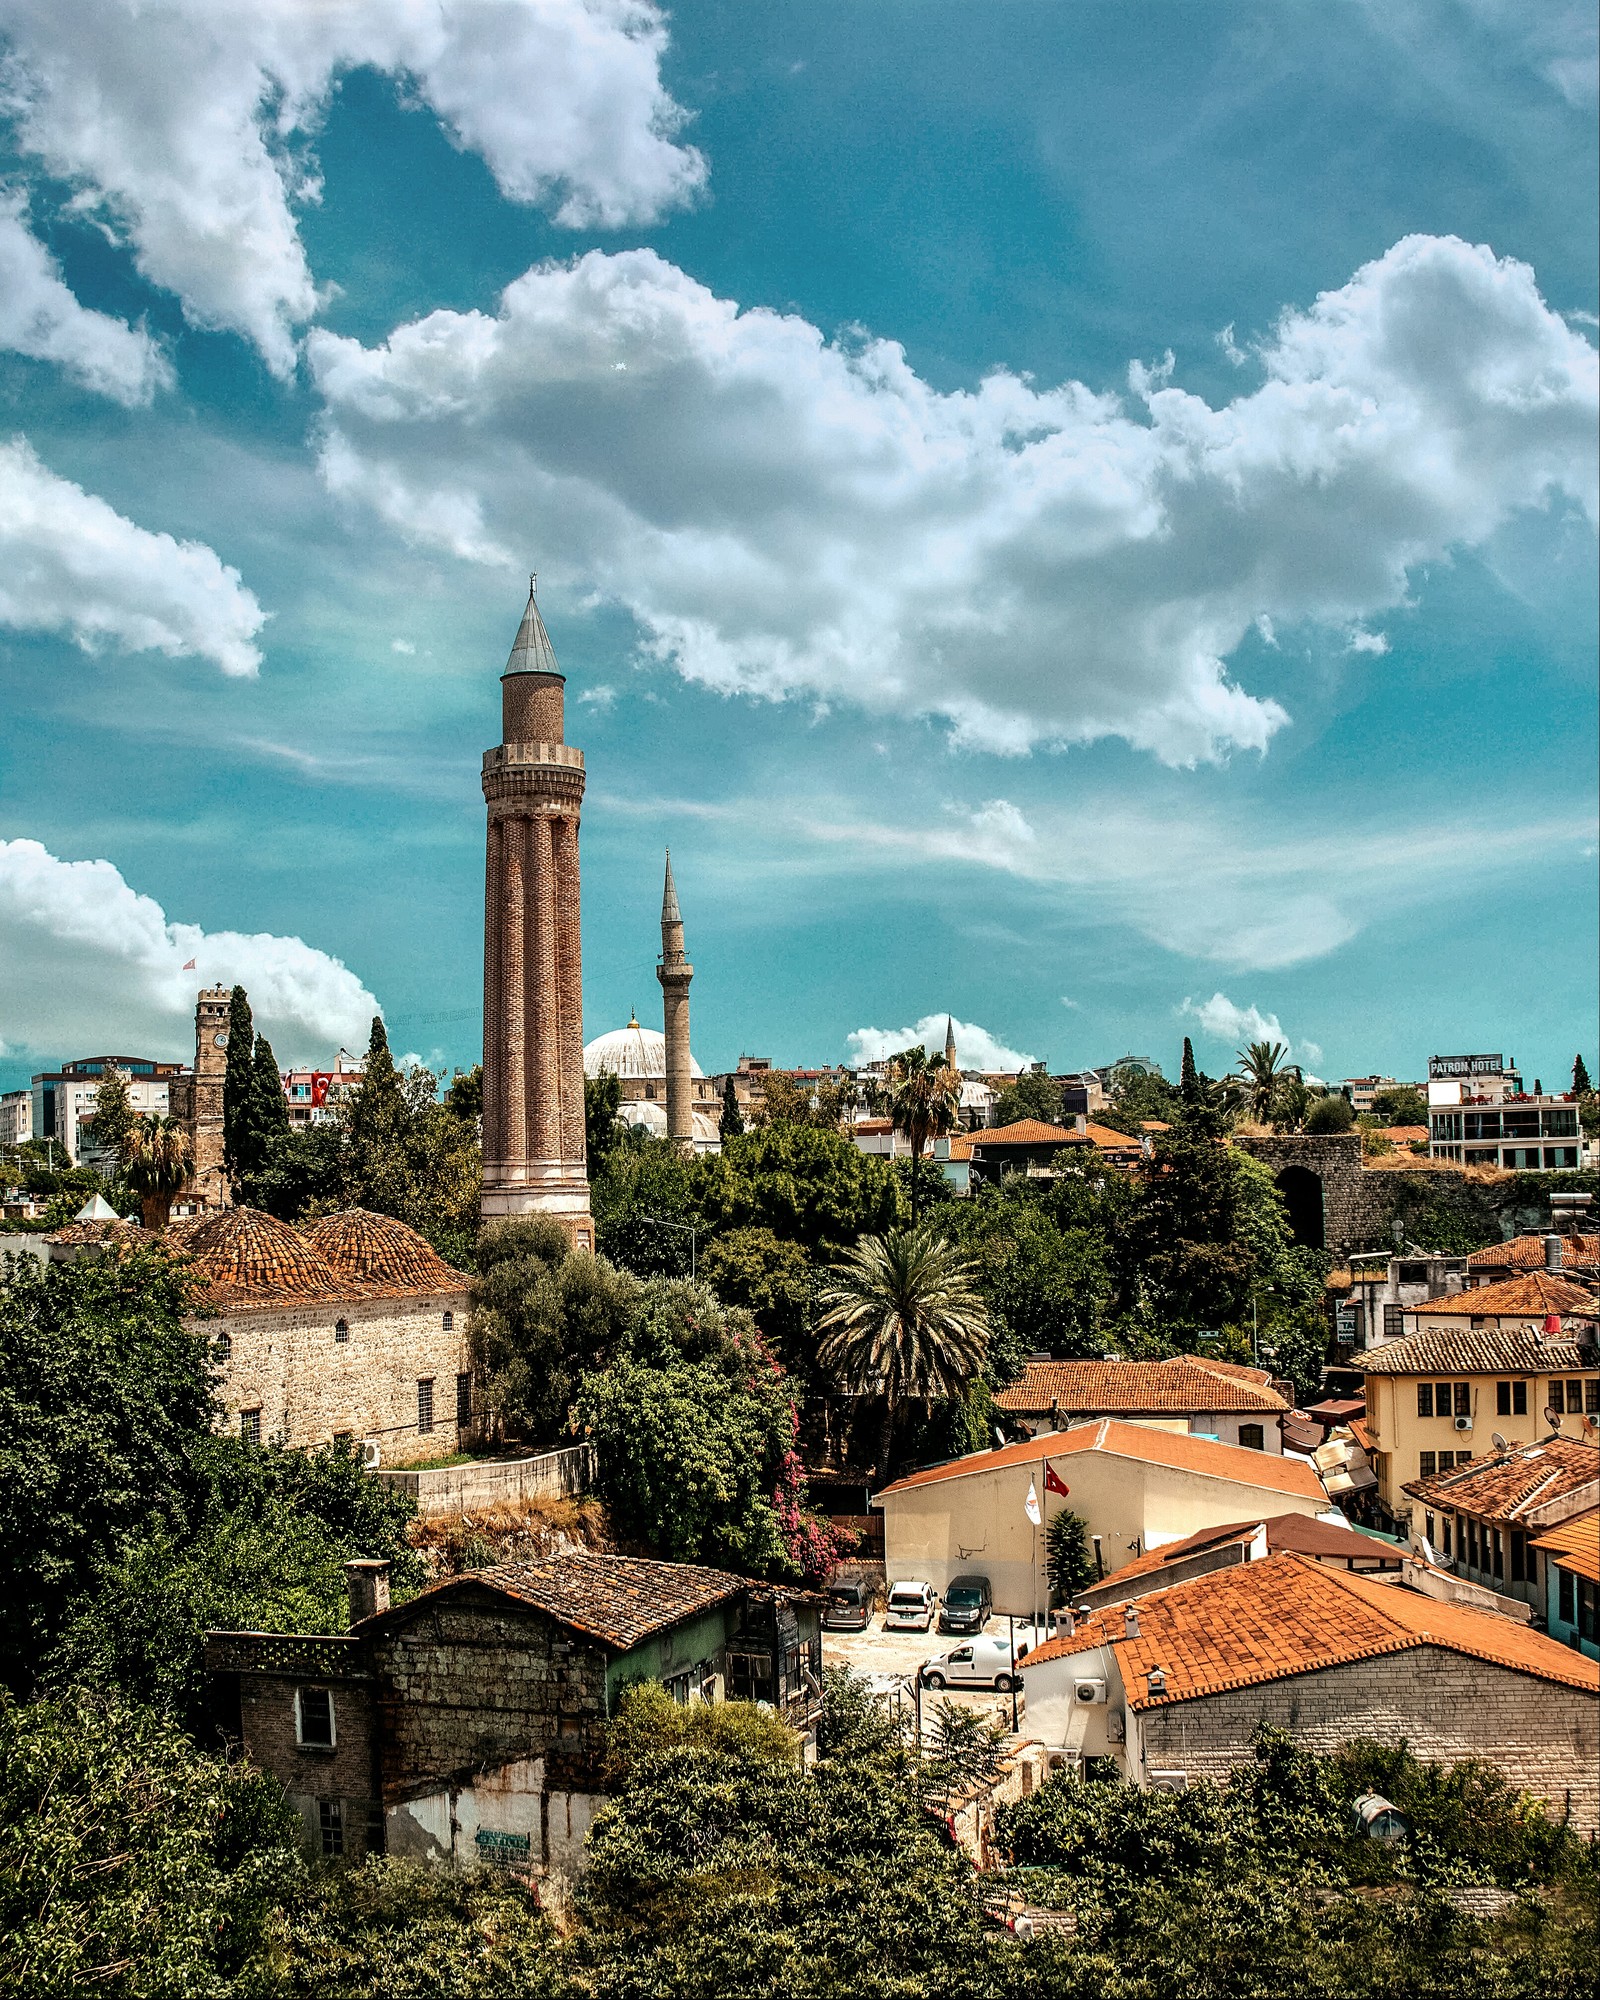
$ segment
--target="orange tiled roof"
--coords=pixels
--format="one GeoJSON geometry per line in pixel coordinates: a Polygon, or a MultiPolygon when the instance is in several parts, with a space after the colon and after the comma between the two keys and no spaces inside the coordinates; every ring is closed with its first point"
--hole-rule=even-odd
{"type": "Polygon", "coordinates": [[[1593,1371],[1597,1358],[1591,1329],[1547,1336],[1524,1325],[1473,1330],[1469,1324],[1427,1329],[1382,1344],[1359,1355],[1358,1364],[1366,1375],[1423,1376],[1438,1374],[1516,1374],[1531,1375],[1593,1371]]]}
{"type": "Polygon", "coordinates": [[[1430,1599],[1394,1584],[1325,1566],[1299,1553],[1283,1552],[1260,1561],[1222,1569],[1139,1600],[1139,1637],[1126,1638],[1121,1606],[1093,1613],[1072,1636],[1051,1640],[1020,1662],[1024,1674],[1046,1663],[1110,1644],[1114,1650],[1130,1707],[1141,1710],[1431,1645],[1493,1663],[1544,1681],[1595,1691],[1595,1665],[1547,1636],[1493,1613],[1430,1599]],[[1163,1694],[1149,1694],[1146,1676],[1157,1667],[1166,1675],[1163,1694]]]}
{"type": "MultiPolygon", "coordinates": [[[[1537,1234],[1526,1234],[1471,1252],[1467,1259],[1468,1271],[1491,1270],[1524,1271],[1543,1270],[1545,1262],[1544,1238],[1537,1234]]],[[[1600,1235],[1567,1235],[1562,1237],[1561,1266],[1581,1268],[1600,1265],[1600,1235]]]]}
{"type": "Polygon", "coordinates": [[[1372,1451],[1372,1443],[1365,1416],[1352,1416],[1344,1427],[1349,1430],[1354,1441],[1365,1451],[1372,1451]]]}
{"type": "Polygon", "coordinates": [[[1214,1373],[1224,1375],[1241,1382],[1251,1383],[1263,1388],[1270,1388],[1273,1380],[1270,1371],[1253,1366],[1201,1355],[1186,1355],[1174,1358],[1214,1373]]]}
{"type": "Polygon", "coordinates": [[[1562,1278],[1551,1276],[1541,1268],[1515,1277],[1403,1308],[1408,1315],[1487,1317],[1542,1317],[1548,1314],[1594,1314],[1595,1304],[1593,1293],[1562,1278]]]}
{"type": "Polygon", "coordinates": [[[44,1240],[53,1245],[72,1246],[111,1242],[119,1246],[130,1247],[156,1241],[155,1234],[141,1226],[120,1218],[71,1222],[49,1233],[44,1240]]]}
{"type": "Polygon", "coordinates": [[[948,1157],[953,1161],[970,1161],[972,1149],[975,1139],[980,1135],[974,1134],[951,1134],[949,1141],[948,1157]]]}
{"type": "Polygon", "coordinates": [[[1086,1124],[1085,1134],[1098,1148],[1109,1151],[1128,1150],[1143,1153],[1140,1138],[1105,1126],[1090,1122],[1086,1124]]]}
{"type": "Polygon", "coordinates": [[[301,1225],[301,1233],[315,1246],[339,1275],[370,1285],[412,1294],[462,1290],[470,1283],[466,1276],[447,1264],[421,1234],[393,1218],[356,1208],[312,1220],[301,1225]]]}
{"type": "Polygon", "coordinates": [[[1560,1566],[1595,1582],[1600,1582],[1600,1507],[1577,1516],[1544,1532],[1532,1545],[1558,1560],[1560,1566]]]}
{"type": "Polygon", "coordinates": [[[1535,1508],[1600,1480],[1600,1443],[1554,1435],[1537,1442],[1516,1447],[1505,1453],[1477,1457],[1446,1472],[1406,1484],[1403,1490],[1430,1506],[1462,1512],[1482,1519],[1516,1521],[1526,1509],[1535,1508]]]}
{"type": "Polygon", "coordinates": [[[1064,1412],[1174,1414],[1249,1411],[1280,1415],[1289,1405],[1250,1370],[1243,1379],[1226,1368],[1183,1356],[1157,1362],[1103,1361],[1032,1362],[1027,1365],[1021,1378],[994,1397],[999,1408],[1012,1412],[1046,1413],[1057,1403],[1064,1412]]]}
{"type": "Polygon", "coordinates": [[[1259,1530],[1265,1529],[1268,1550],[1273,1554],[1288,1549],[1310,1556],[1400,1563],[1405,1551],[1330,1521],[1292,1513],[1201,1530],[1176,1542],[1162,1543],[1084,1590],[1085,1597],[1092,1598],[1097,1590],[1161,1571],[1191,1556],[1232,1543],[1250,1541],[1259,1530]]]}
{"type": "Polygon", "coordinates": [[[436,1258],[423,1239],[391,1219],[351,1212],[297,1228],[261,1211],[238,1207],[184,1220],[167,1231],[167,1243],[186,1258],[202,1281],[207,1302],[223,1310],[302,1303],[335,1303],[465,1290],[468,1280],[436,1258]],[[329,1257],[314,1232],[324,1229],[338,1249],[343,1268],[329,1257]],[[365,1259],[369,1274],[356,1276],[353,1266],[365,1259]],[[420,1267],[428,1273],[423,1283],[413,1275],[420,1267]]]}
{"type": "Polygon", "coordinates": [[[1103,1418],[1063,1432],[1053,1433],[992,1451],[977,1453],[907,1475],[874,1495],[874,1505],[885,1497],[937,1482],[1065,1458],[1087,1450],[1162,1465],[1252,1487],[1324,1500],[1326,1494],[1313,1468],[1297,1460],[1195,1436],[1103,1418]]]}
{"type": "Polygon", "coordinates": [[[1002,1127],[981,1129],[971,1135],[977,1145],[986,1148],[992,1146],[1038,1146],[1049,1144],[1060,1146],[1091,1143],[1084,1135],[1075,1130],[1032,1119],[1023,1119],[1002,1127]]]}

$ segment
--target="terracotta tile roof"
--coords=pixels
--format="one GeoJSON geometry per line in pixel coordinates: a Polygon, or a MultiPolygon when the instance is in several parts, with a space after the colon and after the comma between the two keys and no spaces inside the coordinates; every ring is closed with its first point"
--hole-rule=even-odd
{"type": "Polygon", "coordinates": [[[1575,1333],[1545,1337],[1522,1328],[1493,1330],[1461,1327],[1420,1331],[1365,1352],[1356,1359],[1366,1375],[1423,1376],[1434,1374],[1542,1374],[1593,1370],[1598,1362],[1590,1333],[1581,1339],[1575,1333]]]}
{"type": "Polygon", "coordinates": [[[355,1208],[302,1223],[300,1232],[319,1250],[339,1276],[409,1294],[465,1290],[471,1281],[444,1261],[422,1235],[395,1219],[355,1208]]]}
{"type": "Polygon", "coordinates": [[[1264,1527],[1269,1554],[1291,1550],[1316,1558],[1363,1561],[1375,1565],[1383,1560],[1399,1566],[1405,1552],[1333,1522],[1306,1515],[1290,1513],[1206,1529],[1175,1542],[1162,1544],[1116,1570],[1082,1593],[1090,1601],[1101,1589],[1160,1572],[1182,1562],[1185,1558],[1234,1543],[1247,1543],[1264,1527]]]}
{"type": "Polygon", "coordinates": [[[982,1129],[971,1135],[976,1145],[982,1148],[1013,1146],[1035,1147],[1050,1144],[1065,1146],[1093,1143],[1075,1130],[1032,1119],[1024,1119],[1003,1127],[982,1129]]]}
{"type": "Polygon", "coordinates": [[[1332,1423],[1342,1422],[1353,1416],[1365,1415],[1365,1400],[1360,1397],[1331,1397],[1307,1406],[1304,1415],[1323,1418],[1332,1423]]]}
{"type": "Polygon", "coordinates": [[[1143,1149],[1140,1138],[1105,1126],[1090,1122],[1086,1124],[1085,1134],[1098,1148],[1109,1151],[1126,1150],[1141,1153],[1143,1149]]]}
{"type": "Polygon", "coordinates": [[[1514,1522],[1531,1509],[1595,1483],[1600,1490],[1600,1443],[1554,1435],[1541,1441],[1517,1447],[1504,1454],[1478,1457],[1447,1472],[1406,1484],[1402,1490],[1434,1507],[1466,1513],[1482,1519],[1514,1522]]]}
{"type": "Polygon", "coordinates": [[[1021,1378],[995,1396],[996,1405],[1005,1411],[1047,1414],[1055,1403],[1064,1411],[1099,1414],[1249,1412],[1280,1415],[1289,1405],[1262,1380],[1244,1379],[1218,1365],[1201,1362],[1190,1356],[1155,1362],[1105,1361],[1029,1362],[1021,1378]]]}
{"type": "Polygon", "coordinates": [[[362,1625],[363,1630],[406,1622],[421,1607],[428,1608],[444,1593],[487,1588],[534,1607],[614,1649],[625,1651],[652,1633],[671,1626],[749,1590],[762,1591],[767,1587],[715,1569],[622,1556],[584,1553],[502,1565],[447,1579],[362,1625]]]}
{"type": "Polygon", "coordinates": [[[970,1161],[973,1144],[978,1134],[951,1134],[949,1141],[948,1157],[953,1161],[970,1161]]]}
{"type": "Polygon", "coordinates": [[[73,1246],[110,1242],[120,1246],[130,1247],[156,1242],[155,1233],[123,1219],[74,1221],[48,1233],[44,1240],[52,1245],[73,1246]]]}
{"type": "Polygon", "coordinates": [[[1206,1356],[1182,1355],[1173,1359],[1240,1382],[1244,1382],[1270,1389],[1273,1379],[1269,1371],[1256,1367],[1206,1356]]]}
{"type": "Polygon", "coordinates": [[[296,1227],[260,1211],[238,1207],[180,1221],[166,1231],[167,1244],[188,1260],[202,1281],[207,1302],[224,1311],[300,1303],[344,1303],[465,1291],[469,1281],[439,1259],[425,1240],[394,1220],[353,1210],[296,1227]]]}
{"type": "Polygon", "coordinates": [[[1102,1418],[1063,1432],[1048,1434],[997,1450],[975,1454],[909,1474],[873,1496],[874,1505],[887,1496],[945,1480],[1056,1460],[1086,1451],[1103,1451],[1110,1455],[1161,1465],[1250,1486],[1325,1501],[1325,1492],[1313,1468],[1297,1460],[1195,1436],[1102,1418]]]}
{"type": "Polygon", "coordinates": [[[1430,1645],[1493,1663],[1544,1681],[1596,1692],[1596,1665],[1554,1640],[1500,1615],[1434,1600],[1395,1584],[1330,1567],[1288,1550],[1261,1561],[1225,1568],[1138,1600],[1140,1635],[1126,1638],[1121,1606],[1095,1613],[1071,1636],[1051,1640],[1018,1663],[1025,1674],[1049,1662],[1111,1644],[1131,1707],[1137,1711],[1430,1645]],[[1151,1696],[1145,1676],[1158,1667],[1166,1674],[1165,1693],[1151,1696]]]}
{"type": "Polygon", "coordinates": [[[1540,1535],[1533,1546],[1548,1553],[1563,1567],[1594,1582],[1600,1582],[1600,1507],[1566,1521],[1540,1535]]]}
{"type": "MultiPolygon", "coordinates": [[[[1544,1238],[1537,1234],[1527,1234],[1471,1252],[1466,1260],[1469,1272],[1484,1270],[1530,1271],[1543,1270],[1545,1261],[1544,1238]]],[[[1567,1235],[1562,1237],[1562,1267],[1586,1268],[1600,1265],[1600,1235],[1567,1235]]]]}
{"type": "Polygon", "coordinates": [[[1403,1308],[1407,1315],[1478,1317],[1541,1317],[1550,1314],[1594,1314],[1595,1302],[1593,1293],[1562,1278],[1553,1277],[1540,1269],[1511,1278],[1403,1308]]]}
{"type": "Polygon", "coordinates": [[[1370,1453],[1373,1447],[1370,1434],[1364,1417],[1351,1417],[1346,1426],[1355,1442],[1365,1451],[1370,1453]]]}

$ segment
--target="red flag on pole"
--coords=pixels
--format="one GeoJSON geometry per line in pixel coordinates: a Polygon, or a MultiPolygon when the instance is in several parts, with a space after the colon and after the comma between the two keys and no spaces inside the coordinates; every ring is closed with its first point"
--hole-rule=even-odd
{"type": "Polygon", "coordinates": [[[1046,1493],[1056,1493],[1066,1497],[1070,1490],[1067,1484],[1061,1480],[1050,1463],[1046,1460],[1044,1481],[1046,1493]]]}
{"type": "Polygon", "coordinates": [[[196,960],[192,959],[185,963],[181,969],[185,971],[196,970],[196,960]]]}

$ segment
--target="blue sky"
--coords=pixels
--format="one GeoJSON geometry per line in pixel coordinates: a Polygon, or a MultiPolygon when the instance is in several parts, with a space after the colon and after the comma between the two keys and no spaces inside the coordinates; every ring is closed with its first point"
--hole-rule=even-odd
{"type": "Polygon", "coordinates": [[[1418,1073],[1432,1051],[1503,1048],[1550,1083],[1595,1047],[1595,51],[1589,8],[1444,5],[683,4],[664,17],[637,0],[444,0],[433,9],[266,0],[242,23],[203,0],[7,0],[9,147],[0,176],[0,1082],[93,1046],[182,1054],[195,976],[245,980],[283,1060],[354,1040],[375,995],[398,1049],[464,1065],[479,1045],[482,808],[476,777],[530,566],[568,683],[569,734],[590,761],[584,830],[586,1034],[655,1015],[661,848],[670,841],[688,927],[698,1059],[836,1060],[953,1011],[969,1063],[1018,1051],[1069,1068],[1139,1050],[1172,1066],[1184,1031],[1214,1072],[1264,1020],[1321,1074],[1418,1073]]]}

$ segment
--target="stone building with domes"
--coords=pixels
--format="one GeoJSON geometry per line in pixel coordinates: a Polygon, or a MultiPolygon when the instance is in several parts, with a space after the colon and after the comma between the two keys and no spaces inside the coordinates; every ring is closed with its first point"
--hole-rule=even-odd
{"type": "Polygon", "coordinates": [[[241,1206],[171,1224],[165,1240],[194,1270],[209,1317],[197,1314],[188,1324],[211,1343],[227,1427],[248,1441],[311,1447],[342,1439],[362,1448],[370,1464],[405,1464],[453,1453],[472,1428],[472,1378],[467,1336],[470,1280],[441,1259],[423,1237],[393,1218],[355,1209],[294,1225],[241,1206]]]}
{"type": "MultiPolygon", "coordinates": [[[[644,1027],[632,1015],[626,1027],[597,1036],[584,1046],[583,1057],[585,1077],[617,1076],[620,1086],[619,1115],[624,1122],[660,1137],[668,1136],[667,1090],[668,1082],[666,1038],[663,1031],[644,1027]]],[[[719,1151],[721,1106],[714,1081],[707,1078],[691,1054],[688,1061],[692,1147],[695,1152],[719,1151]]]]}

